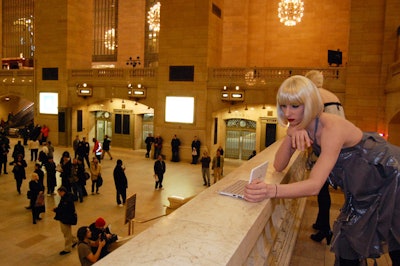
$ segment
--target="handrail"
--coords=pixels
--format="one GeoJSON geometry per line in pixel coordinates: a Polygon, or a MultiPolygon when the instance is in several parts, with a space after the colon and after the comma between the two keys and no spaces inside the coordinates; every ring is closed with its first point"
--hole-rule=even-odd
{"type": "Polygon", "coordinates": [[[284,172],[277,172],[273,170],[273,164],[274,154],[282,141],[278,141],[227,175],[220,181],[213,185],[167,216],[162,218],[154,224],[96,263],[96,265],[256,265],[289,265],[290,260],[305,206],[305,198],[295,199],[268,199],[258,203],[252,203],[242,200],[219,195],[217,191],[239,179],[247,179],[252,168],[266,160],[270,161],[266,179],[267,183],[286,183],[304,178],[306,172],[304,156],[297,152],[284,172]]]}

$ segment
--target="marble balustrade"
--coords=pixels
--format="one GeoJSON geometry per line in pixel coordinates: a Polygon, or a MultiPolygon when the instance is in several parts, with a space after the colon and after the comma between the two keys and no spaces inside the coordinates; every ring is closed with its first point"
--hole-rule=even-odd
{"type": "Polygon", "coordinates": [[[274,155],[280,143],[278,141],[204,191],[167,216],[160,218],[158,222],[146,230],[139,234],[95,264],[98,265],[288,265],[296,239],[305,204],[305,198],[295,199],[268,199],[258,203],[250,203],[243,200],[219,195],[217,191],[239,179],[247,179],[252,168],[266,160],[270,161],[266,178],[266,183],[285,183],[303,179],[306,173],[303,153],[296,153],[289,165],[284,172],[278,173],[273,168],[274,155]]]}

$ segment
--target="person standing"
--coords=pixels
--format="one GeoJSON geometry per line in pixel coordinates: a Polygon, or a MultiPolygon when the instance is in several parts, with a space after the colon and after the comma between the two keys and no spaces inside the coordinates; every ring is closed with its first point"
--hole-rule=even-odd
{"type": "Polygon", "coordinates": [[[78,135],[77,134],[73,142],[74,158],[77,158],[78,154],[78,151],[80,140],[78,135]]]}
{"type": "Polygon", "coordinates": [[[220,151],[217,150],[216,152],[216,156],[213,158],[212,163],[212,168],[214,171],[214,184],[219,181],[222,177],[222,172],[224,164],[224,158],[225,157],[221,156],[220,151]]]}
{"type": "Polygon", "coordinates": [[[13,156],[14,161],[17,159],[18,155],[22,155],[22,158],[26,157],[25,156],[25,150],[23,145],[22,145],[20,140],[18,140],[17,145],[16,143],[13,149],[12,158],[13,156]]]}
{"type": "Polygon", "coordinates": [[[83,158],[77,158],[78,170],[77,168],[78,180],[78,184],[80,188],[83,197],[89,196],[88,195],[86,188],[86,174],[84,165],[83,158]]]}
{"type": "Polygon", "coordinates": [[[112,160],[112,156],[110,152],[110,147],[111,141],[108,135],[105,135],[103,142],[103,150],[101,159],[103,159],[106,152],[109,155],[110,159],[111,160],[112,160]]]}
{"type": "Polygon", "coordinates": [[[47,178],[47,196],[50,196],[54,194],[54,189],[56,185],[56,165],[52,156],[50,156],[49,155],[48,160],[44,165],[46,170],[47,178]]]}
{"type": "MultiPolygon", "coordinates": [[[[93,151],[92,151],[98,160],[100,162],[101,162],[101,158],[103,151],[102,153],[102,148],[100,142],[95,138],[92,139],[92,140],[94,144],[93,151]]],[[[90,168],[90,163],[89,166],[90,168]]]]}
{"type": "Polygon", "coordinates": [[[145,157],[148,158],[150,157],[150,154],[151,148],[154,142],[154,138],[151,133],[149,133],[145,140],[146,148],[146,152],[147,150],[145,157]]]}
{"type": "Polygon", "coordinates": [[[163,141],[162,137],[159,135],[157,135],[154,140],[154,157],[152,158],[157,159],[158,157],[158,155],[160,155],[162,151],[162,147],[163,141]]]}
{"type": "Polygon", "coordinates": [[[36,224],[37,220],[41,220],[40,216],[40,212],[41,213],[45,211],[44,202],[43,203],[43,204],[39,206],[36,204],[39,197],[44,201],[43,196],[44,190],[44,186],[40,183],[38,174],[36,173],[32,173],[31,180],[29,183],[29,187],[30,203],[29,208],[30,208],[32,212],[33,224],[36,224]]]}
{"type": "Polygon", "coordinates": [[[51,142],[52,141],[48,141],[47,143],[48,153],[48,157],[53,157],[54,155],[54,147],[51,142]]]}
{"type": "Polygon", "coordinates": [[[205,152],[204,150],[203,155],[200,160],[200,161],[202,165],[202,175],[204,183],[202,184],[205,186],[210,186],[210,165],[211,159],[206,150],[205,152]]]}
{"type": "Polygon", "coordinates": [[[248,160],[249,160],[256,156],[257,153],[256,150],[253,150],[251,154],[248,158],[248,160]]]}
{"type": "MultiPolygon", "coordinates": [[[[277,172],[283,171],[288,165],[296,150],[302,151],[311,146],[318,157],[309,174],[307,179],[287,184],[269,184],[259,180],[246,185],[244,199],[250,202],[259,202],[268,198],[294,198],[317,195],[328,178],[331,183],[341,188],[345,196],[345,200],[334,226],[332,243],[330,249],[334,252],[337,259],[338,265],[360,265],[368,258],[376,258],[381,256],[384,252],[388,252],[393,265],[400,265],[400,193],[399,189],[400,179],[400,147],[393,145],[374,132],[364,132],[349,121],[337,115],[323,112],[324,106],[320,93],[311,80],[299,75],[289,77],[284,81],[278,90],[277,97],[277,111],[279,123],[287,128],[287,133],[283,139],[275,155],[274,167],[277,172]]],[[[331,236],[327,236],[327,245],[331,242],[331,236]]]]}
{"type": "Polygon", "coordinates": [[[92,181],[91,190],[92,196],[94,193],[94,189],[96,185],[96,194],[99,194],[99,188],[97,184],[98,177],[101,176],[101,171],[102,167],[97,158],[95,157],[94,156],[90,165],[91,181],[92,181]]]}
{"type": "Polygon", "coordinates": [[[197,137],[198,136],[194,136],[194,138],[191,145],[192,149],[192,160],[191,164],[197,164],[200,153],[200,146],[201,144],[197,137]]]}
{"type": "Polygon", "coordinates": [[[100,255],[107,241],[100,239],[96,241],[89,240],[92,238],[92,232],[89,227],[85,226],[78,228],[77,235],[77,237],[79,241],[78,248],[78,254],[81,265],[82,266],[89,266],[95,263],[96,262],[100,259],[100,255]],[[92,252],[92,247],[97,247],[97,249],[95,253],[92,252]]]}
{"type": "Polygon", "coordinates": [[[37,174],[39,179],[39,184],[40,182],[43,187],[44,185],[44,172],[41,168],[41,164],[37,163],[35,163],[34,169],[34,173],[36,173],[37,174]]]}
{"type": "MultiPolygon", "coordinates": [[[[317,197],[318,207],[319,208],[316,220],[312,227],[319,231],[316,233],[309,236],[313,241],[320,242],[326,237],[332,236],[330,224],[330,215],[331,199],[329,189],[329,183],[327,180],[322,187],[317,197]]],[[[322,101],[324,104],[324,112],[329,113],[335,114],[345,118],[344,111],[339,99],[336,95],[322,87],[324,78],[322,72],[317,70],[312,70],[306,73],[305,77],[311,80],[315,84],[318,89],[321,96],[322,101]]],[[[315,162],[315,160],[308,160],[311,167],[315,162]]],[[[316,157],[314,152],[311,151],[309,158],[312,156],[316,157]]]]}
{"type": "Polygon", "coordinates": [[[22,182],[25,178],[26,180],[26,175],[25,168],[27,167],[27,163],[26,162],[23,158],[22,154],[19,154],[14,162],[12,162],[13,167],[14,165],[12,172],[14,173],[14,177],[16,181],[16,186],[18,194],[21,194],[21,188],[22,182]]]}
{"type": "Polygon", "coordinates": [[[7,169],[8,156],[9,150],[7,143],[3,142],[2,142],[0,146],[0,175],[2,171],[2,169],[4,174],[8,174],[7,169]]]}
{"type": "Polygon", "coordinates": [[[172,162],[178,162],[180,161],[179,154],[179,148],[181,144],[181,143],[179,139],[175,134],[171,141],[172,157],[172,162]]]}
{"type": "Polygon", "coordinates": [[[49,133],[49,128],[45,125],[44,124],[41,128],[41,139],[40,143],[47,142],[48,137],[49,133]]]}
{"type": "Polygon", "coordinates": [[[79,153],[78,151],[78,156],[84,158],[87,164],[87,167],[90,167],[89,155],[90,151],[90,146],[89,142],[86,141],[86,137],[83,137],[82,141],[80,142],[79,153]]]}
{"type": "Polygon", "coordinates": [[[128,184],[127,179],[125,173],[125,167],[124,169],[122,160],[118,159],[115,167],[113,173],[114,181],[116,189],[116,197],[117,205],[121,207],[126,203],[126,189],[128,188],[128,184]]]}
{"type": "Polygon", "coordinates": [[[64,245],[64,249],[58,254],[63,255],[70,253],[72,249],[77,243],[76,237],[72,235],[72,225],[77,225],[77,216],[74,203],[74,197],[65,187],[61,186],[57,191],[61,198],[59,203],[57,207],[53,209],[56,214],[54,219],[59,221],[60,225],[61,232],[63,233],[65,242],[64,245]]]}
{"type": "Polygon", "coordinates": [[[64,152],[62,157],[60,161],[60,169],[58,169],[60,172],[61,181],[61,185],[65,187],[70,193],[71,191],[71,187],[70,180],[72,173],[72,163],[70,159],[70,155],[69,152],[64,152]]]}
{"type": "Polygon", "coordinates": [[[33,139],[28,142],[28,146],[30,150],[31,157],[31,161],[35,161],[36,162],[38,158],[38,153],[40,145],[39,141],[37,139],[33,139]]]}
{"type": "Polygon", "coordinates": [[[154,173],[157,177],[156,181],[155,182],[155,189],[163,189],[163,184],[162,186],[163,178],[164,174],[166,170],[166,165],[161,154],[159,155],[158,155],[157,159],[154,164],[154,173]]]}
{"type": "Polygon", "coordinates": [[[74,195],[74,200],[80,199],[79,200],[82,204],[83,200],[83,193],[80,178],[80,174],[78,160],[79,159],[82,160],[82,158],[78,157],[78,159],[73,159],[72,160],[72,166],[71,175],[70,180],[69,178],[71,188],[74,195]]]}

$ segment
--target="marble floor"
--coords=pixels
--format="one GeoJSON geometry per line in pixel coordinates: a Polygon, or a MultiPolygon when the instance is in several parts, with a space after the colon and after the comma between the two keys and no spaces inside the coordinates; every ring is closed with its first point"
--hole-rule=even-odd
{"type": "MultiPolygon", "coordinates": [[[[189,197],[195,195],[205,189],[201,176],[200,165],[192,165],[188,161],[176,163],[166,160],[167,168],[164,181],[164,190],[154,190],[153,169],[154,160],[144,158],[144,150],[134,150],[112,147],[113,161],[106,157],[102,162],[104,183],[100,190],[100,194],[91,195],[89,182],[86,187],[89,193],[82,203],[75,203],[78,215],[78,225],[73,227],[73,234],[81,226],[91,224],[97,217],[103,217],[111,227],[111,231],[119,235],[120,239],[129,239],[129,225],[125,223],[125,207],[118,207],[116,201],[112,172],[117,159],[123,160],[128,178],[128,197],[136,194],[136,214],[133,229],[133,237],[157,221],[157,217],[164,215],[169,196],[189,197]]],[[[29,174],[33,172],[34,162],[30,162],[30,154],[26,149],[27,169],[28,179],[23,182],[21,196],[16,191],[15,181],[11,172],[11,166],[7,169],[9,174],[0,174],[0,207],[1,211],[0,228],[0,234],[3,239],[0,243],[0,251],[1,265],[36,265],[79,265],[76,248],[69,254],[60,257],[59,253],[63,248],[63,236],[60,230],[58,221],[53,220],[54,214],[52,210],[59,202],[59,195],[46,197],[46,212],[41,214],[42,218],[36,225],[32,224],[31,212],[24,208],[29,204],[25,194],[28,188],[29,174]]],[[[298,239],[295,247],[291,265],[313,266],[333,265],[334,257],[325,243],[316,243],[310,240],[309,235],[314,232],[311,227],[316,215],[317,210],[316,197],[309,197],[298,239]]],[[[333,192],[332,221],[341,205],[342,197],[340,192],[333,192]]],[[[227,174],[243,163],[242,161],[226,159],[223,173],[227,174]]],[[[72,152],[72,148],[56,147],[55,156],[55,161],[59,161],[62,152],[67,150],[72,152]]],[[[384,256],[378,261],[378,265],[389,265],[388,257],[384,256]]],[[[11,139],[12,148],[18,139],[11,139]]],[[[367,264],[372,265],[372,261],[367,264]]]]}

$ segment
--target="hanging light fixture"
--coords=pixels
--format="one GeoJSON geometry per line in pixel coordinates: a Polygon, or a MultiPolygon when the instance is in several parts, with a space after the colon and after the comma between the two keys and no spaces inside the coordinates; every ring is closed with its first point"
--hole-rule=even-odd
{"type": "Polygon", "coordinates": [[[283,25],[288,26],[295,26],[297,22],[298,23],[301,22],[301,18],[303,17],[304,8],[304,4],[303,1],[299,0],[282,0],[279,2],[278,11],[278,17],[280,18],[280,22],[285,24],[283,25]]]}
{"type": "Polygon", "coordinates": [[[151,7],[147,14],[147,20],[149,25],[149,29],[150,31],[159,32],[160,30],[160,6],[161,6],[160,2],[157,2],[151,7]]]}

